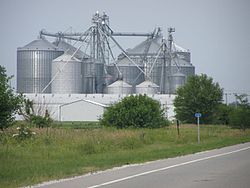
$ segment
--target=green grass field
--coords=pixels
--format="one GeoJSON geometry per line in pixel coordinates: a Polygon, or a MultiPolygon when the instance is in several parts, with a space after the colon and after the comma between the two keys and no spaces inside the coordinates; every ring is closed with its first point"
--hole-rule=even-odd
{"type": "Polygon", "coordinates": [[[1,134],[0,143],[0,187],[17,187],[35,184],[45,181],[79,175],[86,173],[105,169],[126,164],[139,163],[147,161],[178,156],[221,147],[250,141],[250,130],[243,131],[229,128],[225,126],[201,125],[201,144],[197,145],[197,127],[194,125],[182,125],[180,131],[181,134],[178,138],[176,128],[173,126],[157,129],[133,129],[119,130],[111,128],[105,128],[98,126],[98,122],[93,124],[95,128],[91,128],[91,123],[81,125],[76,123],[72,126],[71,123],[61,124],[56,124],[48,130],[32,128],[36,133],[35,137],[20,142],[11,136],[17,130],[14,128],[10,129],[1,134]]]}

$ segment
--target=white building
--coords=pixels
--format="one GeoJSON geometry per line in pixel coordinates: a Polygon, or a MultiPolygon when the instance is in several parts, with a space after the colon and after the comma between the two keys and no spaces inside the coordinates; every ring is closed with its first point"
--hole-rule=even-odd
{"type": "MultiPolygon", "coordinates": [[[[106,107],[112,104],[122,100],[121,99],[128,95],[106,94],[24,94],[27,98],[33,101],[34,105],[34,109],[36,114],[43,115],[47,109],[52,118],[57,121],[97,121],[102,115],[106,107]]],[[[171,120],[174,118],[173,100],[175,97],[175,95],[161,94],[155,94],[153,95],[147,95],[150,97],[160,102],[161,105],[164,110],[166,117],[171,120]]]]}

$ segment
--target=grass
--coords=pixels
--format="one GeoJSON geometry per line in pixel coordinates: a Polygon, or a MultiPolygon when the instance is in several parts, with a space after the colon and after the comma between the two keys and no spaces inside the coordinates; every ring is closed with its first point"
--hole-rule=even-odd
{"type": "Polygon", "coordinates": [[[54,122],[53,124],[53,128],[61,128],[76,129],[93,129],[102,128],[102,126],[98,123],[100,122],[62,122],[64,123],[60,122],[54,122]]]}
{"type": "Polygon", "coordinates": [[[76,129],[70,129],[70,122],[63,125],[55,125],[47,131],[46,129],[41,129],[31,128],[37,133],[33,138],[21,141],[17,140],[11,136],[16,130],[10,129],[3,133],[1,133],[0,144],[0,187],[17,187],[30,185],[45,181],[73,176],[126,164],[136,163],[194,153],[196,152],[250,141],[250,130],[243,131],[229,128],[225,126],[205,125],[201,125],[201,144],[197,145],[197,128],[193,125],[185,125],[181,126],[181,134],[178,138],[177,132],[174,126],[157,129],[131,129],[121,130],[99,127],[97,122],[92,125],[100,128],[90,128],[91,123],[88,123],[87,129],[86,125],[75,125],[76,129]]]}

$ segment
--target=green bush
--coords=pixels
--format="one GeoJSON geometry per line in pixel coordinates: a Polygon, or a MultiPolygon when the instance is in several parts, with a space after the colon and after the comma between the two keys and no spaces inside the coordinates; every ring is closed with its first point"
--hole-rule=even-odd
{"type": "Polygon", "coordinates": [[[244,130],[248,128],[250,128],[250,108],[246,109],[242,107],[236,107],[238,108],[234,108],[230,114],[230,121],[229,119],[230,124],[229,124],[232,128],[236,128],[244,130]]]}
{"type": "Polygon", "coordinates": [[[30,128],[29,128],[26,126],[22,124],[21,125],[20,127],[17,127],[18,133],[14,134],[13,133],[13,137],[19,140],[23,140],[28,139],[33,137],[36,133],[31,131],[30,128]]]}
{"type": "Polygon", "coordinates": [[[233,108],[231,106],[224,104],[219,104],[215,112],[213,120],[213,124],[217,124],[228,125],[229,123],[229,118],[231,111],[232,113],[233,108]]]}
{"type": "Polygon", "coordinates": [[[168,121],[164,118],[164,114],[159,102],[154,100],[151,98],[145,95],[132,95],[124,98],[121,102],[114,104],[107,108],[107,109],[104,113],[102,118],[100,120],[100,124],[106,126],[113,126],[119,128],[126,128],[130,127],[141,128],[153,128],[162,127],[168,125],[168,121]]]}
{"type": "Polygon", "coordinates": [[[47,127],[47,128],[51,125],[52,121],[52,119],[51,119],[49,114],[47,110],[46,109],[45,115],[44,117],[39,115],[30,115],[30,122],[36,126],[40,128],[42,128],[47,127]]]}
{"type": "Polygon", "coordinates": [[[236,96],[237,102],[237,106],[233,108],[229,115],[229,125],[233,128],[238,128],[244,130],[248,128],[250,128],[250,105],[248,102],[247,96],[245,95],[239,95],[241,96],[236,96]]]}

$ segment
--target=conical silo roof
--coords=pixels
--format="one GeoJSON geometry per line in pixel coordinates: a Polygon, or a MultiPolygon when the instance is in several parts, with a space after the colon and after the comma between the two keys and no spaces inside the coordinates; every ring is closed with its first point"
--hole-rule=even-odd
{"type": "Polygon", "coordinates": [[[54,58],[53,62],[57,62],[61,61],[66,62],[74,61],[75,63],[75,61],[80,62],[80,60],[75,57],[71,57],[73,56],[66,53],[63,54],[55,59],[54,58]]]}
{"type": "Polygon", "coordinates": [[[160,87],[156,84],[148,80],[145,81],[136,86],[137,87],[143,87],[147,88],[148,87],[154,88],[158,88],[160,87]]]}
{"type": "Polygon", "coordinates": [[[126,81],[121,80],[117,80],[117,81],[108,86],[107,85],[106,92],[109,94],[131,94],[133,90],[132,86],[125,82],[126,81]]]}
{"type": "Polygon", "coordinates": [[[136,93],[139,94],[154,94],[158,92],[159,88],[160,87],[156,84],[148,80],[146,80],[140,84],[136,86],[136,93]]]}
{"type": "Polygon", "coordinates": [[[189,52],[189,50],[182,47],[178,45],[174,42],[173,43],[173,50],[177,52],[189,52]]]}
{"type": "Polygon", "coordinates": [[[148,46],[149,44],[148,54],[156,54],[158,51],[161,45],[161,42],[162,38],[163,37],[160,36],[156,37],[152,39],[148,39],[142,42],[136,46],[132,49],[128,49],[127,52],[127,53],[132,55],[135,54],[135,55],[138,54],[144,54],[145,52],[145,50],[148,46]]]}
{"type": "Polygon", "coordinates": [[[110,88],[117,87],[122,87],[127,88],[125,87],[131,88],[133,87],[124,81],[122,80],[117,80],[117,81],[113,83],[106,87],[110,88]]]}
{"type": "MultiPolygon", "coordinates": [[[[127,49],[126,53],[127,52],[130,55],[141,55],[145,54],[145,49],[149,48],[148,49],[148,54],[157,54],[159,49],[162,44],[163,36],[159,35],[154,38],[151,38],[144,41],[138,44],[138,45],[131,49],[127,49]]],[[[178,45],[174,42],[172,44],[173,51],[178,52],[189,52],[188,50],[178,45]]]]}
{"type": "Polygon", "coordinates": [[[68,43],[63,40],[58,41],[60,42],[54,42],[54,43],[57,47],[58,49],[63,51],[66,52],[66,53],[71,55],[75,53],[74,57],[75,57],[81,60],[82,59],[88,58],[90,57],[79,49],[77,52],[77,48],[68,43]]]}
{"type": "Polygon", "coordinates": [[[57,47],[45,39],[44,38],[41,38],[37,39],[29,43],[23,47],[18,48],[18,50],[57,50],[57,47]]]}

